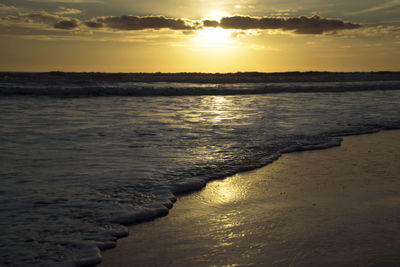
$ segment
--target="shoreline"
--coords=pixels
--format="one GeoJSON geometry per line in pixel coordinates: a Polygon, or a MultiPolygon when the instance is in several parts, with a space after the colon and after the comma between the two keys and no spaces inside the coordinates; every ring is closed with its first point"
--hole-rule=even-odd
{"type": "MultiPolygon", "coordinates": [[[[156,220],[134,225],[129,227],[131,232],[131,234],[126,238],[118,240],[118,247],[110,250],[105,250],[101,253],[104,255],[103,262],[98,266],[128,266],[121,263],[117,263],[115,262],[115,257],[126,257],[126,249],[124,250],[124,248],[132,247],[132,241],[126,241],[128,240],[137,238],[137,229],[140,228],[153,229],[157,232],[156,228],[165,227],[162,222],[174,221],[176,214],[182,211],[179,205],[185,205],[183,203],[189,199],[194,199],[210,188],[214,187],[213,183],[226,183],[235,177],[248,174],[249,173],[257,172],[264,169],[269,168],[278,162],[282,161],[282,158],[292,155],[302,154],[327,152],[337,149],[340,150],[344,148],[340,146],[331,149],[297,152],[286,154],[286,153],[279,159],[273,163],[259,169],[237,174],[226,178],[222,180],[217,180],[209,182],[206,188],[202,190],[193,192],[188,194],[178,195],[178,200],[175,206],[176,207],[169,212],[173,213],[169,216],[161,218],[157,218],[156,220]],[[110,260],[114,260],[113,264],[110,264],[110,260]],[[118,256],[114,255],[118,254],[118,256]]],[[[365,134],[361,135],[344,137],[345,143],[347,139],[359,139],[359,138],[363,139],[367,136],[384,135],[389,134],[399,135],[400,131],[392,130],[386,130],[376,134],[365,134]]],[[[188,212],[192,214],[196,208],[191,208],[188,212]]],[[[315,208],[318,203],[311,203],[311,206],[315,208]]],[[[151,247],[155,244],[146,244],[151,247]]],[[[162,241],[160,240],[156,241],[152,240],[156,243],[162,241]]],[[[281,195],[285,196],[282,190],[281,195]]],[[[150,235],[154,237],[154,232],[150,235]]],[[[182,217],[178,215],[178,219],[182,217]]],[[[173,231],[173,228],[168,230],[173,231]]],[[[179,265],[181,263],[174,263],[179,265]]],[[[192,203],[194,206],[196,203],[192,203]]]]}
{"type": "MultiPolygon", "coordinates": [[[[287,147],[267,157],[255,164],[248,166],[238,168],[238,169],[207,180],[195,179],[188,183],[180,183],[171,185],[163,186],[156,191],[159,201],[159,202],[152,204],[148,207],[144,207],[136,212],[112,218],[108,221],[111,223],[117,224],[123,227],[127,227],[145,222],[154,220],[168,215],[170,209],[172,209],[178,197],[194,193],[206,187],[208,183],[215,181],[226,179],[239,173],[251,171],[265,167],[279,159],[282,155],[292,153],[303,152],[317,150],[324,150],[334,147],[341,146],[344,137],[365,135],[378,133],[384,131],[400,130],[396,128],[373,128],[371,129],[363,130],[356,132],[343,132],[339,134],[328,137],[327,141],[319,143],[318,142],[306,145],[296,145],[287,147]]],[[[120,231],[114,236],[118,238],[128,236],[129,232],[120,231]]],[[[103,249],[109,249],[116,246],[107,246],[103,249]]]]}

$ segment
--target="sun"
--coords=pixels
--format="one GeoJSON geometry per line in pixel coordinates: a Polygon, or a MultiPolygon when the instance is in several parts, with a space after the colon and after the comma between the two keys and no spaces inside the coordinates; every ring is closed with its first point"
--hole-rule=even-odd
{"type": "Polygon", "coordinates": [[[197,36],[194,37],[194,41],[199,42],[200,44],[212,46],[220,46],[227,45],[231,43],[232,43],[231,36],[231,32],[228,30],[223,29],[219,28],[206,28],[197,32],[197,36]]]}
{"type": "MultiPolygon", "coordinates": [[[[231,37],[232,33],[232,30],[223,29],[218,27],[207,27],[203,29],[196,32],[198,33],[194,36],[192,41],[196,43],[198,46],[205,47],[226,47],[231,45],[233,41],[231,37]]],[[[207,15],[204,19],[211,20],[215,20],[219,22],[222,18],[228,16],[228,13],[214,10],[207,15]]]]}

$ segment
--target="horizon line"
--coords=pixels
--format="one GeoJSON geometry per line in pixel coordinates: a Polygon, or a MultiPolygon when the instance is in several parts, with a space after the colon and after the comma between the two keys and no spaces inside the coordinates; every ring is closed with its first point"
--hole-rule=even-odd
{"type": "Polygon", "coordinates": [[[354,73],[400,73],[400,70],[380,70],[372,71],[374,70],[368,71],[333,71],[319,70],[297,71],[296,70],[290,71],[263,72],[261,71],[247,71],[225,72],[195,72],[197,71],[189,72],[182,71],[178,72],[162,72],[158,71],[154,72],[114,72],[92,71],[62,71],[58,70],[44,71],[8,71],[0,70],[0,73],[25,73],[48,74],[146,74],[144,75],[151,74],[155,75],[166,74],[170,75],[179,74],[192,74],[215,75],[250,74],[290,74],[319,73],[332,74],[339,73],[344,74],[349,73],[347,74],[354,73]]]}

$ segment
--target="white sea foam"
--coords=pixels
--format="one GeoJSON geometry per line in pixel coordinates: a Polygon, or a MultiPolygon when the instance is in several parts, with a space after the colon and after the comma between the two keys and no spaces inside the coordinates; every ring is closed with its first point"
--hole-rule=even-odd
{"type": "Polygon", "coordinates": [[[319,149],[339,145],[341,135],[363,133],[388,128],[400,128],[400,91],[381,91],[328,93],[310,93],[255,95],[157,97],[106,97],[94,98],[0,97],[0,177],[0,265],[81,264],[94,264],[100,260],[99,249],[114,247],[117,238],[127,235],[127,229],[120,225],[134,223],[166,215],[176,199],[176,194],[202,189],[209,180],[225,177],[236,172],[256,168],[275,160],[282,153],[310,149],[319,149]]]}

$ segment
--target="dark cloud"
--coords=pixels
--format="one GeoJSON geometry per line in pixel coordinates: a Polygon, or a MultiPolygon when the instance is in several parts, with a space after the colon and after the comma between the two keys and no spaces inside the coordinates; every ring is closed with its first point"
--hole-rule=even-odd
{"type": "Polygon", "coordinates": [[[288,31],[293,31],[298,34],[321,34],[325,32],[360,28],[361,25],[343,21],[336,19],[326,19],[319,16],[307,17],[303,16],[298,18],[276,18],[264,17],[260,18],[247,16],[235,16],[222,18],[220,22],[216,21],[203,21],[207,23],[203,23],[205,27],[216,27],[215,25],[225,29],[238,29],[242,30],[257,29],[278,29],[288,31]]]}
{"type": "Polygon", "coordinates": [[[85,25],[90,28],[96,28],[94,29],[101,28],[104,26],[103,23],[98,22],[94,21],[88,21],[84,22],[85,25]]]}
{"type": "Polygon", "coordinates": [[[79,26],[79,21],[76,19],[66,19],[68,20],[64,20],[58,21],[58,22],[54,24],[54,28],[58,29],[69,30],[76,28],[79,26]]]}
{"type": "Polygon", "coordinates": [[[204,20],[203,22],[203,26],[206,27],[218,27],[220,25],[218,21],[210,20],[204,20]]]}
{"type": "Polygon", "coordinates": [[[112,29],[121,30],[135,30],[156,29],[160,29],[185,30],[193,30],[194,26],[189,25],[187,22],[182,19],[176,19],[168,18],[161,16],[150,16],[144,17],[132,16],[125,16],[117,17],[113,16],[107,17],[100,17],[96,18],[91,21],[85,22],[85,25],[92,28],[100,28],[101,26],[112,29]]]}

